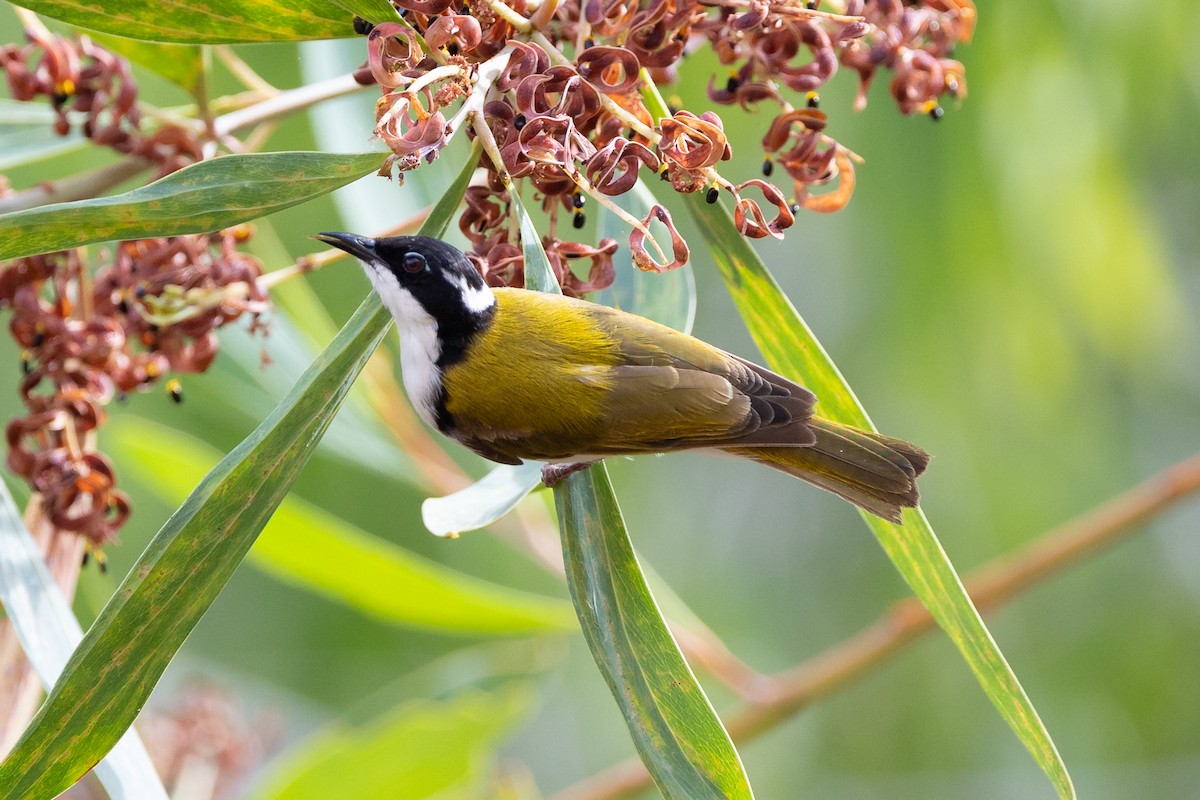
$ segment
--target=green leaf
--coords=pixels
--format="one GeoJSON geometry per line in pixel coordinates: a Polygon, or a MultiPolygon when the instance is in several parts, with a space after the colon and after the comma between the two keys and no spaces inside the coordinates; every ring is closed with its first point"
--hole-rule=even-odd
{"type": "Polygon", "coordinates": [[[561,289],[550,265],[541,242],[541,238],[536,226],[523,205],[516,187],[509,186],[509,194],[513,208],[519,218],[522,247],[525,262],[524,267],[525,289],[561,294],[561,289]]]}
{"type": "Polygon", "coordinates": [[[105,48],[185,89],[191,95],[198,94],[204,75],[204,61],[200,44],[166,44],[101,33],[91,32],[90,37],[105,48]]]}
{"type": "MultiPolygon", "coordinates": [[[[1074,798],[1075,792],[1065,766],[1040,718],[972,603],[922,510],[904,509],[904,525],[894,525],[864,511],[862,515],[894,565],[959,650],[992,702],[1050,779],[1061,797],[1074,798]]],[[[804,384],[818,395],[820,414],[838,422],[876,430],[843,377],[748,242],[738,234],[728,211],[718,204],[710,205],[695,194],[685,198],[740,312],[768,364],[780,373],[804,384]]]]}
{"type": "Polygon", "coordinates": [[[193,164],[146,186],[115,196],[56,204],[0,215],[0,260],[53,251],[99,242],[209,232],[253,219],[317,197],[357,179],[378,168],[382,157],[371,153],[347,155],[312,152],[281,152],[226,156],[193,164]]]}
{"type": "Polygon", "coordinates": [[[481,783],[495,758],[496,743],[526,712],[531,702],[527,689],[510,687],[490,693],[470,689],[443,701],[425,701],[403,704],[359,729],[339,723],[319,731],[285,757],[285,762],[252,797],[256,800],[308,800],[312,798],[444,798],[448,790],[470,787],[472,797],[483,797],[481,783]]]}
{"type": "Polygon", "coordinates": [[[195,2],[164,4],[155,0],[124,0],[118,3],[83,3],[78,0],[22,0],[21,5],[39,13],[84,28],[127,37],[153,41],[201,44],[251,42],[290,41],[353,36],[352,16],[337,3],[326,0],[199,0],[195,2]]]}
{"type": "Polygon", "coordinates": [[[334,0],[336,4],[352,15],[356,15],[375,24],[396,19],[398,10],[385,0],[334,0]]]}
{"type": "MultiPolygon", "coordinates": [[[[129,727],[170,660],[232,574],[306,462],[360,369],[390,326],[390,317],[373,292],[270,416],[205,478],[153,539],[88,632],[28,730],[0,766],[0,798],[51,797],[65,790],[98,761],[129,727]]],[[[459,203],[475,167],[466,167],[429,216],[421,232],[432,237],[442,235],[459,203]]]]}
{"type": "MultiPolygon", "coordinates": [[[[9,622],[14,628],[26,657],[47,689],[55,684],[71,654],[83,637],[82,629],[47,568],[39,548],[25,528],[20,512],[4,483],[0,480],[0,603],[9,622]]],[[[167,794],[137,732],[131,728],[124,734],[111,751],[93,770],[112,800],[166,800],[167,794]]]]}
{"type": "Polygon", "coordinates": [[[498,465],[480,480],[459,491],[443,497],[432,497],[425,500],[422,506],[422,518],[427,529],[436,536],[453,537],[460,533],[484,528],[510,512],[541,483],[541,462],[527,461],[520,465],[498,465]]]}
{"type": "Polygon", "coordinates": [[[630,542],[604,466],[599,463],[555,486],[568,583],[588,644],[621,709],[643,762],[666,798],[686,800],[749,798],[753,795],[738,754],[671,635],[648,588],[630,542]]]}
{"type": "MultiPolygon", "coordinates": [[[[454,571],[366,533],[296,497],[285,498],[248,554],[248,562],[281,580],[336,600],[389,623],[462,634],[518,635],[574,629],[574,618],[567,602],[509,588],[454,571]]],[[[182,501],[220,456],[214,449],[185,434],[145,420],[116,421],[106,429],[108,446],[122,464],[170,504],[182,501]]]]}

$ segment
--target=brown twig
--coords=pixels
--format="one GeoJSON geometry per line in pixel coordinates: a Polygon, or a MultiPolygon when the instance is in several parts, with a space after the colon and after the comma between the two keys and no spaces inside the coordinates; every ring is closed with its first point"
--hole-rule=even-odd
{"type": "MultiPolygon", "coordinates": [[[[1028,588],[1087,559],[1091,555],[1134,532],[1183,499],[1200,490],[1200,454],[1175,465],[1043,535],[1014,556],[998,558],[971,572],[963,582],[980,613],[993,610],[1028,588]]],[[[933,619],[916,598],[910,597],[898,602],[873,624],[821,654],[777,676],[777,693],[767,701],[748,704],[729,717],[726,727],[733,741],[745,742],[777,726],[813,702],[849,684],[916,639],[936,628],[933,619]]],[[[632,758],[579,782],[554,796],[554,800],[615,800],[634,796],[652,786],[650,776],[639,760],[632,758]]]]}

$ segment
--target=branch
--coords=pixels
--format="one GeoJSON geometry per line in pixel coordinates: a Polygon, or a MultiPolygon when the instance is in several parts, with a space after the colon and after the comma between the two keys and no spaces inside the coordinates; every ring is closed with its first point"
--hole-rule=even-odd
{"type": "MultiPolygon", "coordinates": [[[[1082,562],[1105,547],[1128,536],[1182,500],[1200,490],[1200,454],[1179,463],[1043,535],[1014,556],[998,558],[971,572],[963,583],[981,614],[995,609],[1033,585],[1082,562]]],[[[748,704],[728,718],[726,728],[734,742],[745,742],[772,729],[818,699],[839,690],[926,633],[937,629],[932,617],[916,598],[910,597],[895,603],[889,612],[868,627],[821,654],[777,676],[777,694],[764,702],[748,704]]],[[[651,787],[652,781],[640,761],[631,758],[561,791],[552,800],[612,800],[634,796],[651,787]]]]}

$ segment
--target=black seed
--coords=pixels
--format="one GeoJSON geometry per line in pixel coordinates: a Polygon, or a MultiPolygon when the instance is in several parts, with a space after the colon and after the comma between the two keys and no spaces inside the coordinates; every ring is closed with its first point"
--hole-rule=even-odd
{"type": "Polygon", "coordinates": [[[127,301],[123,296],[118,303],[117,307],[120,313],[124,315],[129,315],[129,306],[127,301]]]}
{"type": "Polygon", "coordinates": [[[459,49],[457,42],[450,42],[446,48],[449,55],[454,56],[458,55],[459,49]]]}
{"type": "Polygon", "coordinates": [[[728,78],[726,84],[726,91],[730,93],[734,93],[738,90],[740,83],[739,79],[735,74],[731,74],[728,78]]]}
{"type": "Polygon", "coordinates": [[[797,203],[792,203],[789,208],[790,212],[794,215],[799,213],[801,206],[797,203]]]}
{"type": "Polygon", "coordinates": [[[815,109],[819,107],[820,99],[819,95],[814,92],[809,92],[807,102],[807,107],[815,109]]]}
{"type": "Polygon", "coordinates": [[[574,229],[582,229],[586,223],[585,213],[579,212],[574,215],[573,224],[574,229]]]}
{"type": "Polygon", "coordinates": [[[353,19],[353,30],[359,35],[368,35],[374,27],[373,23],[371,23],[363,18],[356,15],[353,19]]]}
{"type": "Polygon", "coordinates": [[[773,162],[769,159],[764,159],[762,166],[762,172],[764,176],[769,177],[773,174],[773,162]]]}
{"type": "Polygon", "coordinates": [[[719,195],[719,191],[716,186],[712,186],[707,191],[705,199],[708,204],[714,204],[718,201],[719,195]]]}
{"type": "Polygon", "coordinates": [[[168,392],[172,400],[177,404],[182,403],[183,399],[182,391],[182,387],[180,383],[177,379],[173,379],[166,384],[168,392]]]}
{"type": "Polygon", "coordinates": [[[938,122],[944,115],[944,109],[940,105],[936,105],[930,109],[928,113],[931,119],[938,122]]]}
{"type": "Polygon", "coordinates": [[[807,0],[806,5],[807,10],[816,10],[819,5],[819,0],[807,0]]]}
{"type": "Polygon", "coordinates": [[[27,375],[32,372],[32,361],[29,353],[23,352],[20,358],[22,374],[27,375]]]}
{"type": "Polygon", "coordinates": [[[526,116],[522,113],[518,113],[514,118],[513,124],[515,129],[519,131],[526,125],[527,121],[526,116]]]}
{"type": "Polygon", "coordinates": [[[670,180],[670,175],[668,169],[663,169],[660,173],[660,179],[664,181],[670,180]]]}
{"type": "Polygon", "coordinates": [[[595,44],[594,40],[590,36],[584,40],[583,46],[585,50],[592,48],[595,44]]]}
{"type": "Polygon", "coordinates": [[[585,205],[586,199],[582,193],[576,192],[572,198],[572,202],[573,206],[577,209],[581,209],[585,205]]]}
{"type": "Polygon", "coordinates": [[[90,551],[85,550],[82,557],[81,562],[81,568],[86,568],[88,564],[90,556],[90,551]]]}
{"type": "Polygon", "coordinates": [[[41,347],[44,342],[45,338],[44,332],[40,331],[35,331],[32,340],[32,347],[36,348],[41,347]]]}

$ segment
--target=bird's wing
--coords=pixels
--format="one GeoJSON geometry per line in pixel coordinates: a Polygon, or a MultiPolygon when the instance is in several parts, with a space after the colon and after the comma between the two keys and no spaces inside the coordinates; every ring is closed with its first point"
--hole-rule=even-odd
{"type": "Polygon", "coordinates": [[[816,400],[811,392],[759,366],[648,319],[600,306],[589,306],[589,313],[617,344],[621,364],[612,370],[613,382],[608,428],[617,442],[638,442],[642,450],[738,445],[753,446],[811,446],[814,436],[807,428],[816,400]]]}

